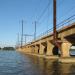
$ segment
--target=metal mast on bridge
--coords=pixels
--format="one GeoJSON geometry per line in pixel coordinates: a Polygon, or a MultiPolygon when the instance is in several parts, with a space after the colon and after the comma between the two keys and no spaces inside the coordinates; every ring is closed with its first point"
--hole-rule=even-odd
{"type": "Polygon", "coordinates": [[[53,39],[55,43],[57,39],[57,35],[56,26],[56,0],[53,0],[53,39]]]}
{"type": "Polygon", "coordinates": [[[53,44],[56,45],[61,51],[60,43],[61,45],[61,40],[57,38],[57,34],[56,21],[56,4],[57,4],[56,0],[53,0],[53,44]]]}
{"type": "Polygon", "coordinates": [[[27,36],[32,36],[34,35],[24,34],[22,35],[25,36],[25,43],[26,45],[26,40],[27,36]]]}
{"type": "Polygon", "coordinates": [[[22,22],[22,28],[21,39],[21,47],[22,49],[23,41],[23,19],[22,22]]]}

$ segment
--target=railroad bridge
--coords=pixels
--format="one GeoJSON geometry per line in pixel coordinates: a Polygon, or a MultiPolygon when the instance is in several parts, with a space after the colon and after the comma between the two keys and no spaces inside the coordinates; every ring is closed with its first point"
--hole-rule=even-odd
{"type": "MultiPolygon", "coordinates": [[[[56,18],[57,20],[56,16],[57,18],[56,11],[57,11],[56,8],[57,1],[55,0],[53,0],[53,29],[50,33],[49,31],[48,34],[44,36],[42,36],[39,38],[29,43],[24,45],[25,46],[22,46],[22,42],[21,41],[21,46],[17,48],[18,50],[19,51],[24,52],[24,53],[38,56],[51,59],[57,59],[61,62],[75,62],[75,58],[71,57],[70,52],[71,49],[75,48],[75,15],[72,16],[67,19],[59,24],[59,25],[57,25],[57,21],[56,18]],[[60,27],[56,27],[60,25],[61,26],[63,25],[64,23],[65,25],[65,26],[58,28],[60,27]],[[67,22],[68,24],[67,26],[66,24],[67,22]]],[[[22,35],[23,33],[23,23],[22,25],[22,35]]],[[[35,31],[36,33],[36,30],[35,31]]]]}
{"type": "Polygon", "coordinates": [[[42,37],[36,40],[31,42],[31,43],[25,45],[21,48],[22,47],[18,48],[19,51],[29,54],[38,56],[46,58],[55,59],[59,59],[59,61],[64,62],[75,62],[75,59],[70,56],[70,51],[72,46],[75,46],[75,23],[71,23],[73,24],[69,24],[68,26],[65,26],[57,30],[57,35],[58,35],[57,39],[58,37],[58,41],[60,44],[60,49],[54,44],[52,43],[53,37],[53,33],[51,33],[48,35],[42,37]]]}

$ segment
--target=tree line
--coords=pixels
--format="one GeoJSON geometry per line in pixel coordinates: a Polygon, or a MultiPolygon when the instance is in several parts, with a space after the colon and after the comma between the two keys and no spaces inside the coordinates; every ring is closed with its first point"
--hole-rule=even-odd
{"type": "Polygon", "coordinates": [[[0,46],[0,50],[15,50],[15,48],[13,47],[5,47],[1,48],[0,46]]]}

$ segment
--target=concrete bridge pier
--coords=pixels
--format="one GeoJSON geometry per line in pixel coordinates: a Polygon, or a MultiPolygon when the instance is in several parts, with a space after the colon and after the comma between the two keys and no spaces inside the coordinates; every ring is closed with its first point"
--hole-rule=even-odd
{"type": "Polygon", "coordinates": [[[40,43],[39,55],[37,56],[43,57],[44,55],[44,49],[45,47],[43,43],[40,43]]]}
{"type": "Polygon", "coordinates": [[[29,49],[28,46],[23,48],[25,50],[22,50],[26,53],[29,53],[29,49]]]}
{"type": "Polygon", "coordinates": [[[35,46],[32,45],[31,47],[32,49],[31,48],[31,53],[34,54],[35,52],[35,46]]]}
{"type": "Polygon", "coordinates": [[[39,54],[43,55],[44,53],[44,48],[45,48],[43,44],[44,43],[40,43],[40,47],[39,54]]]}
{"type": "Polygon", "coordinates": [[[70,54],[70,49],[72,44],[69,42],[63,42],[61,45],[61,57],[59,58],[59,62],[64,63],[75,63],[75,58],[71,57],[70,54]]]}
{"type": "Polygon", "coordinates": [[[47,52],[45,58],[50,59],[58,59],[58,55],[54,55],[53,52],[54,47],[56,47],[52,44],[53,43],[48,40],[47,43],[47,52]]]}
{"type": "Polygon", "coordinates": [[[39,45],[35,45],[35,54],[39,54],[39,45]]]}
{"type": "Polygon", "coordinates": [[[28,53],[28,47],[25,47],[25,52],[28,53]]]}
{"type": "Polygon", "coordinates": [[[28,53],[31,54],[32,51],[30,50],[32,49],[29,45],[28,49],[28,53]]]}
{"type": "Polygon", "coordinates": [[[54,46],[50,41],[47,41],[47,51],[46,55],[49,56],[53,56],[52,50],[54,46]]]}
{"type": "Polygon", "coordinates": [[[63,42],[61,45],[61,57],[70,57],[70,49],[72,44],[68,42],[63,42]]]}

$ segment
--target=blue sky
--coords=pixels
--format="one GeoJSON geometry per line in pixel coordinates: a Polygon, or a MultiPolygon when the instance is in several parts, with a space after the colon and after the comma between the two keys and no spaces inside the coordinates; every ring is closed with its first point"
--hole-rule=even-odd
{"type": "MultiPolygon", "coordinates": [[[[21,34],[21,21],[23,18],[24,22],[24,34],[34,34],[34,21],[37,21],[37,36],[43,32],[44,32],[52,27],[53,23],[52,19],[53,20],[52,16],[53,18],[52,14],[53,15],[52,5],[53,1],[52,3],[53,0],[0,0],[0,45],[3,46],[12,46],[16,44],[17,40],[17,34],[19,33],[20,36],[21,34]],[[47,6],[48,6],[48,7],[45,12],[44,15],[43,14],[41,18],[40,16],[42,13],[47,6]],[[49,3],[49,7],[48,5],[49,3]],[[40,17],[40,20],[39,18],[40,17]]],[[[58,23],[69,17],[75,13],[75,0],[57,0],[57,23],[58,23]]],[[[31,40],[29,38],[31,37],[28,37],[27,40],[31,40]]]]}

